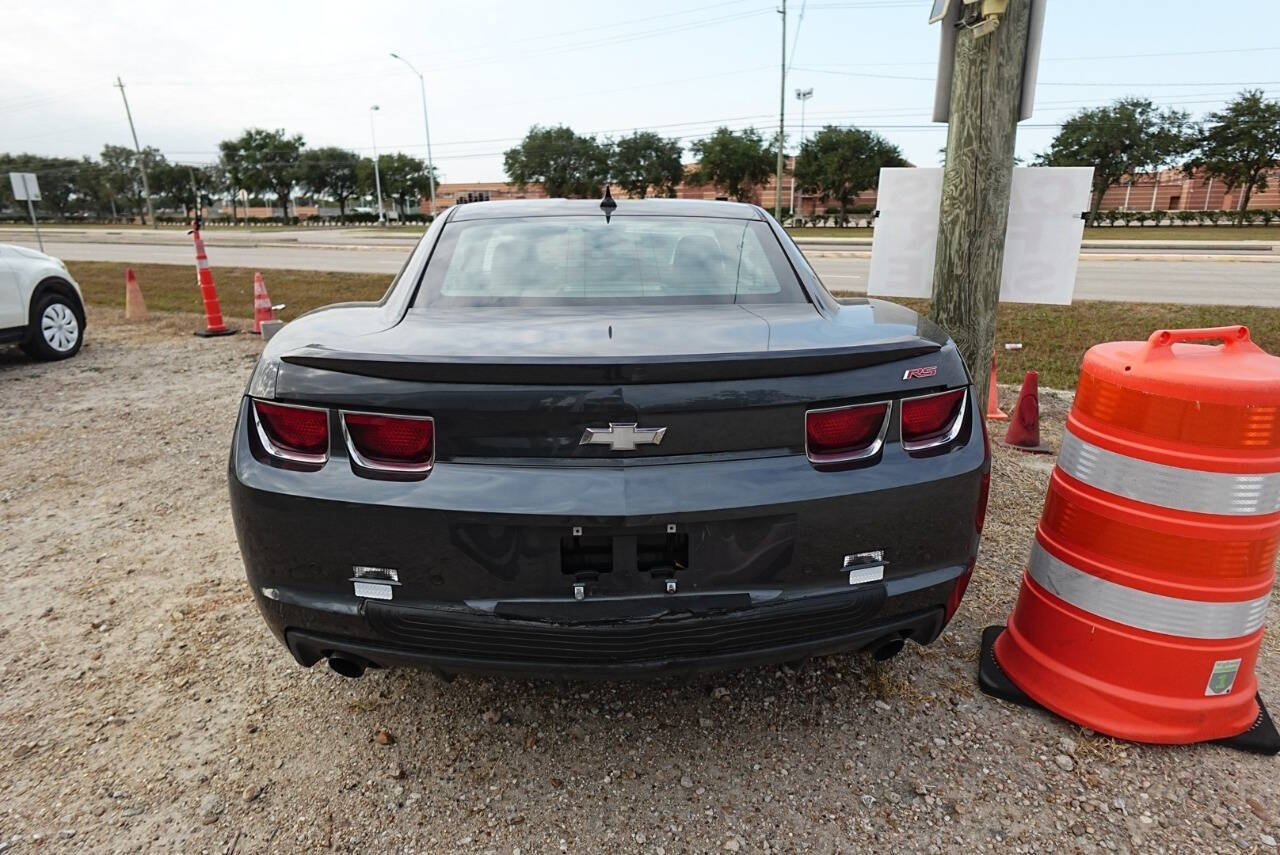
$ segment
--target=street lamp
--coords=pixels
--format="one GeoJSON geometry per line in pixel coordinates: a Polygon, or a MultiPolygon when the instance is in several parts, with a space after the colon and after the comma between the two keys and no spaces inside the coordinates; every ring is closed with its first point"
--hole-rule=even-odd
{"type": "Polygon", "coordinates": [[[380,172],[378,162],[378,155],[376,143],[376,135],[374,123],[374,115],[380,108],[377,104],[370,106],[370,119],[371,137],[373,148],[373,160],[375,175],[375,186],[377,198],[379,223],[384,226],[386,225],[386,220],[384,212],[380,179],[380,172]]]}
{"type": "MultiPolygon", "coordinates": [[[[797,98],[801,103],[801,131],[799,144],[802,148],[804,140],[804,124],[805,106],[808,100],[813,96],[814,92],[813,87],[803,90],[798,88],[794,91],[797,98]]],[[[800,149],[798,147],[797,154],[792,169],[791,198],[790,206],[792,217],[793,221],[796,213],[795,206],[795,189],[796,185],[795,168],[798,161],[800,149]]],[[[801,203],[803,198],[801,195],[801,203]]]]}
{"type": "Polygon", "coordinates": [[[431,215],[434,219],[436,208],[434,170],[431,146],[424,76],[408,60],[392,51],[390,56],[403,62],[413,73],[419,77],[427,152],[427,163],[430,195],[429,199],[431,215]]]}

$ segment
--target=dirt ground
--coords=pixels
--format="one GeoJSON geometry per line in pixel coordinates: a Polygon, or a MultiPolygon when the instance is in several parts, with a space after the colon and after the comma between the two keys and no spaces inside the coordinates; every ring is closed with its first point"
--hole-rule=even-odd
{"type": "MultiPolygon", "coordinates": [[[[190,335],[197,319],[173,316],[134,328],[102,309],[92,314],[84,352],[65,364],[32,364],[15,349],[0,348],[0,550],[4,577],[0,636],[0,851],[367,852],[920,852],[1273,851],[1278,836],[1277,761],[1210,746],[1159,748],[1119,743],[980,694],[973,679],[980,628],[1004,620],[1013,602],[1052,460],[999,452],[981,561],[960,614],[938,643],[876,666],[868,657],[833,657],[790,668],[755,669],[676,682],[556,684],[462,677],[449,684],[414,671],[374,672],[348,682],[322,666],[304,671],[267,632],[247,592],[228,509],[224,465],[237,402],[260,344],[252,335],[203,341],[190,335]]],[[[1280,708],[1280,673],[1274,640],[1267,640],[1258,672],[1264,693],[1280,708]]],[[[1047,436],[1057,443],[1067,398],[1044,394],[1047,436]]]]}

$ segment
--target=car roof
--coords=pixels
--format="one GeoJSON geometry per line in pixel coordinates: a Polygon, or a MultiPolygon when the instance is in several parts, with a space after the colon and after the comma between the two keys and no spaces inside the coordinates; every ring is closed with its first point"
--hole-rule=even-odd
{"type": "MultiPolygon", "coordinates": [[[[495,218],[548,216],[585,216],[602,214],[601,199],[571,199],[553,198],[545,199],[511,200],[467,203],[455,206],[449,221],[462,221],[495,218]]],[[[629,216],[708,217],[759,220],[763,219],[759,208],[751,204],[722,201],[659,198],[649,199],[631,199],[614,197],[616,205],[610,216],[629,216]]]]}

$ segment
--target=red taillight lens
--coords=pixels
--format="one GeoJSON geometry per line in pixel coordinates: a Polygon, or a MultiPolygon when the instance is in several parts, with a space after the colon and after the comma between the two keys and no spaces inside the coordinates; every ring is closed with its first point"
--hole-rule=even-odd
{"type": "Polygon", "coordinates": [[[944,606],[944,623],[949,622],[956,612],[965,594],[974,570],[974,565],[972,561],[966,569],[958,578],[944,606]]]}
{"type": "Polygon", "coordinates": [[[959,389],[938,394],[904,399],[901,408],[901,434],[904,445],[911,451],[911,446],[945,441],[950,438],[949,433],[960,417],[967,390],[959,389]]]}
{"type": "Polygon", "coordinates": [[[268,452],[280,457],[308,462],[322,462],[328,452],[328,412],[323,409],[287,405],[254,400],[253,404],[259,425],[263,432],[268,452]]]}
{"type": "Polygon", "coordinates": [[[342,417],[357,463],[368,468],[396,470],[423,471],[430,466],[434,455],[434,421],[429,417],[403,417],[363,413],[343,412],[342,417]]]}
{"type": "Polygon", "coordinates": [[[832,462],[866,456],[875,452],[888,409],[889,403],[876,403],[826,410],[810,411],[806,413],[807,450],[810,458],[820,462],[832,462]]]}

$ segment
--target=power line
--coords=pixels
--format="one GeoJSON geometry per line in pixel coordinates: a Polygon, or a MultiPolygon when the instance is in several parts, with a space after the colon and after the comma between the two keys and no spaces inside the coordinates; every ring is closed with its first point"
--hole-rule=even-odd
{"type": "MultiPolygon", "coordinates": [[[[1158,87],[1219,86],[1227,87],[1238,86],[1263,86],[1280,85],[1280,81],[1254,81],[1164,82],[1144,82],[1122,81],[1095,82],[1067,81],[1060,82],[1048,81],[1037,81],[1037,86],[1120,87],[1131,87],[1135,88],[1158,87]]],[[[869,72],[855,72],[813,67],[802,67],[795,70],[813,73],[819,73],[862,78],[889,79],[930,82],[934,82],[936,78],[932,76],[915,76],[884,74],[869,72]]]]}

